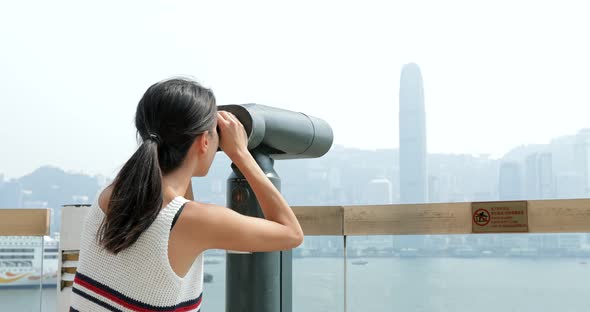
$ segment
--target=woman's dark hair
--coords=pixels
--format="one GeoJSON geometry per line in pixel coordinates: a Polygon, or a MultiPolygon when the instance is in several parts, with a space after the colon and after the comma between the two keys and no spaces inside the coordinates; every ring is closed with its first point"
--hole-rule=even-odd
{"type": "Polygon", "coordinates": [[[115,254],[132,245],[139,237],[155,220],[163,204],[162,176],[177,168],[181,164],[194,140],[205,131],[212,131],[216,124],[216,104],[213,92],[194,81],[176,78],[159,82],[149,87],[139,102],[135,118],[138,140],[141,139],[141,144],[136,151],[124,165],[113,182],[113,189],[105,217],[98,230],[98,242],[107,250],[115,254]]]}

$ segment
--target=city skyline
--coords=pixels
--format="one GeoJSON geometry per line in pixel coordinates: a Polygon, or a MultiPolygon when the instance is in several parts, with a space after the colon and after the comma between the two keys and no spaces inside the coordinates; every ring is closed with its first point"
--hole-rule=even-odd
{"type": "MultiPolygon", "coordinates": [[[[489,154],[455,153],[447,153],[427,152],[427,156],[436,156],[440,155],[455,156],[467,156],[477,158],[487,159],[493,161],[498,161],[511,160],[517,155],[518,157],[522,156],[522,150],[530,149],[534,153],[548,149],[554,157],[557,155],[557,161],[562,164],[569,162],[584,165],[583,160],[579,159],[575,160],[573,154],[569,155],[564,155],[568,152],[560,151],[561,148],[565,147],[580,150],[581,145],[576,142],[577,138],[581,133],[586,137],[586,133],[590,134],[590,127],[579,129],[573,133],[559,136],[547,139],[548,143],[542,144],[522,144],[514,146],[506,153],[500,157],[493,157],[489,154]]],[[[29,174],[41,167],[53,167],[61,169],[68,173],[77,174],[81,174],[99,177],[102,181],[114,178],[117,172],[115,170],[110,174],[97,173],[86,171],[82,169],[71,169],[66,167],[62,167],[54,163],[48,162],[44,162],[38,167],[33,168],[32,170],[16,176],[11,176],[0,170],[0,182],[20,178],[29,174]]],[[[367,152],[390,151],[398,152],[400,148],[390,148],[368,149],[353,147],[337,144],[335,144],[332,149],[345,149],[353,151],[367,152]]],[[[585,170],[580,172],[581,176],[584,172],[584,178],[590,177],[590,165],[586,165],[585,170]]],[[[221,151],[215,158],[222,158],[226,157],[221,151]]],[[[590,184],[590,180],[583,184],[590,184]]],[[[590,150],[585,154],[590,155],[590,150]]],[[[580,179],[580,183],[585,182],[580,179]]]]}
{"type": "MultiPolygon", "coordinates": [[[[481,156],[438,154],[427,154],[429,192],[427,198],[417,203],[463,202],[480,201],[586,198],[590,196],[586,180],[589,160],[587,135],[589,131],[582,129],[576,135],[554,139],[551,144],[516,147],[500,161],[481,156]]],[[[282,191],[289,203],[294,206],[339,205],[378,205],[403,203],[399,162],[401,155],[399,150],[364,151],[336,146],[323,157],[316,159],[277,161],[274,167],[282,180],[282,191]]],[[[0,180],[0,208],[52,208],[52,228],[59,228],[61,205],[91,203],[102,185],[108,182],[109,178],[68,173],[54,167],[41,167],[31,174],[15,180],[0,180]]],[[[193,187],[200,201],[224,205],[226,200],[225,187],[230,170],[230,160],[222,156],[215,159],[207,177],[193,179],[193,187]]],[[[423,240],[417,241],[410,238],[399,238],[398,243],[404,246],[422,246],[423,240]]]]}

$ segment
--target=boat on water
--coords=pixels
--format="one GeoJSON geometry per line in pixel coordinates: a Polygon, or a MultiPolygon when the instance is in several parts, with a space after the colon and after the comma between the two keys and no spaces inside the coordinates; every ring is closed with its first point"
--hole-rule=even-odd
{"type": "Polygon", "coordinates": [[[41,238],[39,237],[17,236],[0,237],[0,288],[11,288],[48,287],[56,287],[57,283],[58,255],[59,241],[48,237],[41,238]]]}
{"type": "Polygon", "coordinates": [[[363,259],[358,259],[360,260],[353,260],[351,263],[354,265],[365,265],[369,262],[363,259]]]}

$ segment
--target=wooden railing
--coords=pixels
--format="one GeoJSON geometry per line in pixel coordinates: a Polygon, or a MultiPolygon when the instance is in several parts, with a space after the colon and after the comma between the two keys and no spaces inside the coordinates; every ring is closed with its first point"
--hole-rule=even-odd
{"type": "MultiPolygon", "coordinates": [[[[422,234],[472,234],[472,203],[462,203],[405,204],[385,205],[345,206],[299,206],[293,208],[303,228],[306,235],[395,235],[422,234]]],[[[590,199],[569,199],[567,200],[537,200],[527,201],[528,211],[528,233],[551,233],[590,232],[590,199]]],[[[0,209],[0,236],[41,236],[49,234],[50,209],[0,209]]]]}
{"type": "Polygon", "coordinates": [[[0,236],[40,236],[49,235],[50,227],[50,209],[0,209],[0,236]]]}
{"type": "MultiPolygon", "coordinates": [[[[472,202],[462,203],[406,204],[386,205],[346,206],[302,206],[293,208],[306,235],[383,235],[436,234],[472,234],[472,202]]],[[[526,201],[528,213],[528,233],[563,233],[590,232],[590,199],[569,199],[567,200],[536,200],[526,201]]]]}

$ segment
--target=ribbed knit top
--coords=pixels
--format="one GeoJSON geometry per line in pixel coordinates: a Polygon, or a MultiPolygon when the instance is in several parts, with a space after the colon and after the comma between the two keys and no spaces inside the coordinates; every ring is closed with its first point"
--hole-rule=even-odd
{"type": "Polygon", "coordinates": [[[173,271],[168,258],[168,242],[173,219],[177,212],[188,200],[180,196],[176,197],[166,206],[162,208],[154,222],[142,233],[134,244],[115,255],[98,245],[97,238],[97,231],[105,216],[99,206],[97,197],[86,218],[81,238],[79,263],[74,283],[70,311],[200,311],[203,287],[203,253],[198,256],[189,271],[184,277],[180,277],[173,271]]]}

